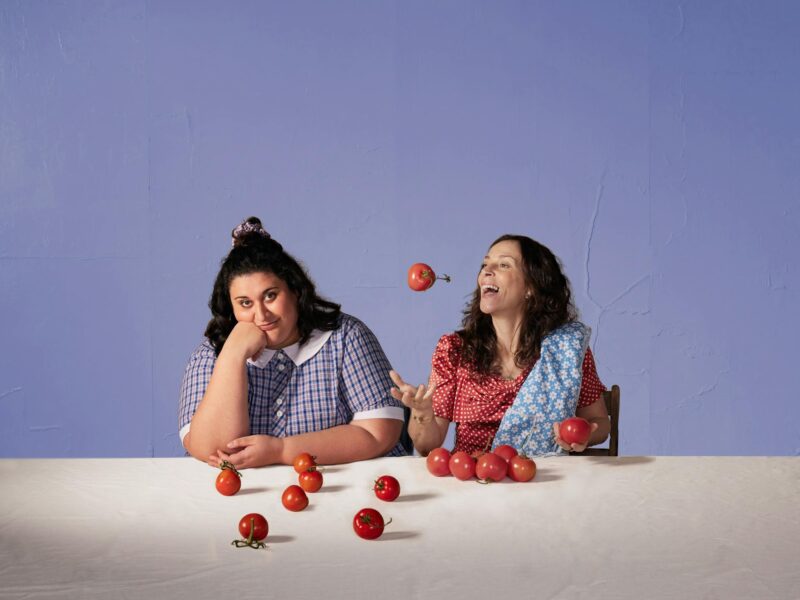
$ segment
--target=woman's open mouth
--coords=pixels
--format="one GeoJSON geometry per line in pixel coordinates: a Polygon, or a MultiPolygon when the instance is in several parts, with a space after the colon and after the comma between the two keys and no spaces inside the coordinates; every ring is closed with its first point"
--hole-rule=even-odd
{"type": "Polygon", "coordinates": [[[482,297],[490,297],[495,295],[499,292],[499,288],[494,285],[482,285],[481,288],[481,293],[482,297]]]}

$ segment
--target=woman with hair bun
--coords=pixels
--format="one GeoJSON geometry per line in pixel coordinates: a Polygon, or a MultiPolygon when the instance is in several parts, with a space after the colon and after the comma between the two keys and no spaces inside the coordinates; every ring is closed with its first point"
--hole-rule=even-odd
{"type": "Polygon", "coordinates": [[[455,449],[478,455],[486,447],[509,444],[530,456],[584,450],[586,445],[568,444],[560,437],[558,423],[570,416],[583,417],[591,423],[592,432],[588,445],[601,444],[609,435],[610,423],[604,402],[597,402],[604,388],[597,375],[592,353],[588,346],[590,329],[577,320],[568,282],[555,255],[546,247],[526,236],[504,235],[492,243],[477,275],[477,285],[470,303],[465,309],[462,330],[441,337],[433,356],[429,387],[408,385],[395,371],[390,374],[397,387],[392,389],[392,396],[411,408],[409,434],[417,450],[424,455],[444,442],[450,422],[456,422],[455,449]]]}
{"type": "Polygon", "coordinates": [[[192,353],[182,381],[179,414],[180,438],[189,454],[216,467],[225,459],[238,468],[291,463],[300,452],[314,454],[320,464],[342,463],[388,455],[406,454],[398,442],[403,426],[403,406],[390,395],[389,363],[376,337],[361,321],[340,311],[340,305],[320,297],[304,269],[265,231],[259,219],[250,217],[232,231],[233,247],[222,262],[209,303],[212,315],[205,332],[206,340],[192,353]]]}

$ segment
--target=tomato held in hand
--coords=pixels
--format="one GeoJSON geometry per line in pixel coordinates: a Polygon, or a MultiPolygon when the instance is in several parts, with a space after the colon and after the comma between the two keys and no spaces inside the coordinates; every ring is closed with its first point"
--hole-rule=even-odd
{"type": "Polygon", "coordinates": [[[431,267],[424,263],[415,263],[409,268],[408,275],[408,284],[411,289],[415,291],[424,291],[432,287],[438,278],[450,283],[450,277],[446,275],[438,277],[431,267]]]}
{"type": "Polygon", "coordinates": [[[374,483],[374,490],[375,494],[379,499],[390,502],[395,500],[400,494],[400,485],[397,479],[389,475],[385,475],[378,478],[374,483]]]}
{"type": "Polygon", "coordinates": [[[439,447],[432,450],[427,456],[426,463],[429,472],[435,476],[440,477],[450,474],[449,465],[450,453],[447,449],[439,447]]]}
{"type": "Polygon", "coordinates": [[[464,451],[458,451],[453,453],[449,461],[449,471],[458,479],[463,481],[468,480],[475,476],[476,472],[476,459],[464,451]]]}
{"type": "Polygon", "coordinates": [[[316,457],[313,456],[306,452],[303,452],[295,457],[293,464],[294,470],[299,474],[304,472],[312,468],[317,466],[316,457]]]}
{"type": "Polygon", "coordinates": [[[235,540],[231,543],[237,547],[242,547],[247,546],[253,548],[261,548],[266,546],[261,542],[267,537],[268,531],[268,525],[267,521],[261,514],[255,513],[250,513],[241,518],[239,525],[239,532],[244,540],[235,540]]]}
{"type": "Polygon", "coordinates": [[[322,473],[315,468],[312,468],[299,474],[298,479],[300,487],[306,492],[314,493],[320,490],[324,482],[322,473]]]}
{"type": "Polygon", "coordinates": [[[235,494],[241,489],[241,475],[231,463],[227,461],[223,461],[220,465],[221,472],[217,476],[215,485],[218,492],[226,496],[230,496],[235,494]]]}
{"type": "Polygon", "coordinates": [[[308,505],[308,497],[302,488],[297,485],[291,485],[285,489],[282,495],[282,502],[284,507],[293,512],[298,512],[304,510],[308,505]]]}
{"type": "Polygon", "coordinates": [[[479,457],[476,466],[476,474],[479,480],[486,482],[490,480],[495,481],[500,481],[506,476],[508,468],[508,463],[501,457],[491,452],[487,452],[479,457]]]}
{"type": "Polygon", "coordinates": [[[514,481],[521,482],[526,482],[532,480],[535,476],[537,468],[536,467],[536,463],[530,458],[523,454],[514,456],[508,461],[508,477],[514,481]]]}
{"type": "Polygon", "coordinates": [[[502,458],[508,463],[512,457],[518,454],[517,450],[512,446],[505,444],[500,446],[499,446],[493,450],[493,453],[496,454],[502,458]]]}
{"type": "Polygon", "coordinates": [[[377,510],[370,508],[362,508],[355,516],[353,520],[353,528],[356,534],[361,538],[371,540],[380,537],[383,532],[385,526],[391,522],[391,519],[385,523],[382,516],[377,510]]]}
{"type": "Polygon", "coordinates": [[[559,427],[559,434],[562,440],[568,444],[586,445],[589,440],[592,431],[591,424],[585,419],[577,417],[572,417],[564,420],[559,427]]]}

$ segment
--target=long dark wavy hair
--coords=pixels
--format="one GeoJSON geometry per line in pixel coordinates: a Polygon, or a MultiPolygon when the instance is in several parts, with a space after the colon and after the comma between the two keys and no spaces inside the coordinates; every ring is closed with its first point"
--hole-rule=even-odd
{"type": "MultiPolygon", "coordinates": [[[[518,367],[525,368],[533,364],[539,357],[543,338],[549,333],[561,326],[576,319],[577,313],[573,305],[569,281],[563,273],[559,260],[547,247],[526,236],[506,234],[500,237],[491,244],[490,248],[503,241],[516,241],[520,248],[526,285],[532,293],[526,299],[515,362],[518,367]]],[[[476,286],[471,302],[466,306],[462,323],[463,329],[457,332],[463,342],[462,355],[465,360],[474,364],[479,373],[486,375],[498,373],[497,339],[491,316],[480,311],[480,286],[476,286]]]]}
{"type": "Polygon", "coordinates": [[[314,329],[329,331],[339,327],[340,305],[318,296],[314,284],[300,264],[275,240],[264,230],[260,220],[255,217],[249,217],[232,232],[234,246],[222,262],[220,270],[216,277],[209,303],[212,315],[204,333],[218,355],[236,323],[229,291],[231,281],[238,276],[261,272],[273,274],[285,282],[297,299],[299,344],[305,343],[314,329]]]}

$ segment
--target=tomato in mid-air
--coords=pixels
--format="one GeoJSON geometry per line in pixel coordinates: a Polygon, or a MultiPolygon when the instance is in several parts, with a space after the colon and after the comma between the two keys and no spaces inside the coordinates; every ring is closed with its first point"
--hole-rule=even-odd
{"type": "Polygon", "coordinates": [[[508,463],[508,477],[514,481],[521,482],[526,482],[532,480],[535,476],[537,468],[535,461],[525,455],[516,455],[511,458],[508,463]]]}
{"type": "Polygon", "coordinates": [[[479,457],[476,466],[476,474],[479,480],[486,482],[490,480],[495,481],[500,481],[506,476],[508,468],[508,463],[502,457],[488,451],[479,457]]]}
{"type": "Polygon", "coordinates": [[[317,466],[316,459],[317,458],[306,452],[303,452],[296,456],[293,462],[293,466],[295,471],[299,474],[304,472],[312,468],[317,466]]]}
{"type": "Polygon", "coordinates": [[[447,449],[440,447],[432,450],[428,455],[426,461],[427,468],[432,475],[439,477],[450,474],[449,465],[450,453],[447,449]]]}
{"type": "Polygon", "coordinates": [[[408,269],[408,284],[411,289],[415,291],[424,291],[432,287],[438,278],[450,283],[450,277],[446,275],[437,276],[433,269],[428,265],[424,263],[415,263],[408,269]]]}
{"type": "Polygon", "coordinates": [[[304,490],[299,485],[291,485],[285,489],[282,495],[282,503],[285,508],[293,512],[298,512],[304,510],[308,505],[308,498],[304,490]]]}
{"type": "Polygon", "coordinates": [[[562,440],[568,444],[572,444],[585,445],[589,440],[592,431],[591,424],[585,419],[577,417],[570,417],[561,422],[559,426],[559,434],[562,440]]]}
{"type": "Polygon", "coordinates": [[[298,479],[300,487],[306,492],[314,493],[320,490],[324,482],[322,473],[315,468],[312,468],[299,474],[298,479]]]}
{"type": "Polygon", "coordinates": [[[226,496],[230,496],[235,494],[241,489],[241,475],[236,469],[233,464],[227,461],[223,461],[220,465],[221,472],[217,476],[215,484],[218,492],[226,496]]]}
{"type": "Polygon", "coordinates": [[[266,546],[262,541],[267,537],[268,531],[268,522],[260,513],[249,513],[240,520],[238,528],[243,540],[235,540],[231,543],[237,547],[242,547],[247,546],[253,548],[262,548],[266,546]]]}
{"type": "Polygon", "coordinates": [[[476,472],[476,459],[466,452],[462,451],[458,451],[453,453],[449,461],[449,471],[458,479],[463,481],[468,480],[475,476],[476,472]]]}
{"type": "Polygon", "coordinates": [[[493,450],[494,453],[501,457],[507,462],[514,456],[518,454],[517,450],[512,446],[506,444],[499,446],[493,450]]]}
{"type": "Polygon", "coordinates": [[[354,516],[353,523],[353,528],[356,534],[361,538],[371,540],[380,537],[383,532],[385,525],[391,522],[391,519],[385,523],[382,516],[377,510],[370,508],[363,508],[354,516]]]}
{"type": "Polygon", "coordinates": [[[400,485],[397,479],[392,476],[387,475],[383,475],[374,482],[374,490],[375,494],[379,499],[390,502],[395,500],[400,494],[400,485]]]}

